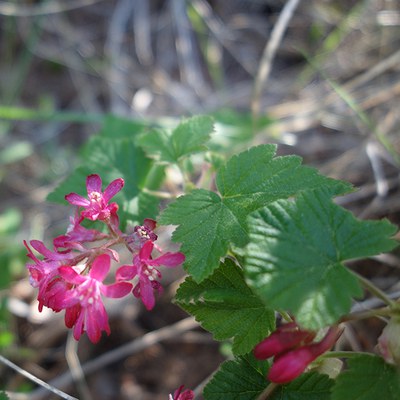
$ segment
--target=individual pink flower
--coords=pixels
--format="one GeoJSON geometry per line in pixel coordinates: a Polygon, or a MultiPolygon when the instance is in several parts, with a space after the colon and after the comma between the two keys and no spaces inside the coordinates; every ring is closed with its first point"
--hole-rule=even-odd
{"type": "MultiPolygon", "coordinates": [[[[126,235],[126,242],[130,248],[133,253],[137,253],[147,240],[154,242],[157,240],[158,236],[153,232],[156,227],[156,220],[145,218],[143,224],[144,225],[138,225],[133,228],[133,232],[126,235]]],[[[161,249],[155,244],[157,250],[161,251],[161,249]]]]}
{"type": "Polygon", "coordinates": [[[24,244],[28,251],[27,256],[34,262],[26,264],[29,274],[29,281],[32,286],[39,289],[38,294],[38,307],[40,313],[45,305],[55,311],[60,311],[62,308],[63,293],[66,289],[66,283],[60,280],[59,277],[58,268],[64,263],[69,261],[73,256],[73,254],[66,252],[54,252],[46,248],[43,242],[36,240],[32,240],[29,245],[44,257],[42,260],[36,257],[32,250],[24,240],[24,244]]]}
{"type": "Polygon", "coordinates": [[[84,217],[79,215],[78,206],[75,215],[70,217],[70,224],[65,235],[61,235],[57,237],[53,240],[54,247],[57,248],[73,249],[81,251],[85,251],[86,250],[82,244],[86,242],[92,242],[97,240],[104,239],[107,235],[94,229],[88,229],[82,226],[81,223],[84,219],[84,217]]]}
{"type": "Polygon", "coordinates": [[[154,290],[158,291],[162,290],[161,284],[156,280],[162,277],[160,271],[155,267],[163,266],[170,267],[174,267],[184,262],[185,258],[184,254],[179,252],[173,253],[166,253],[157,258],[154,259],[150,256],[154,247],[154,243],[150,240],[148,240],[139,251],[139,254],[135,255],[133,259],[133,265],[124,265],[119,268],[116,273],[116,279],[119,281],[126,281],[138,277],[138,281],[136,285],[133,289],[133,293],[135,297],[140,298],[147,309],[150,310],[154,307],[155,301],[154,290]]]}
{"type": "Polygon", "coordinates": [[[95,174],[87,176],[86,183],[88,198],[85,198],[75,193],[71,193],[65,196],[65,198],[70,204],[85,208],[81,215],[86,218],[93,220],[110,221],[110,219],[114,219],[113,225],[115,225],[117,217],[116,213],[118,209],[118,205],[115,203],[109,203],[110,199],[116,195],[121,190],[124,185],[124,180],[121,178],[116,179],[109,184],[106,189],[102,193],[102,181],[99,175],[95,174]]]}
{"type": "Polygon", "coordinates": [[[292,323],[283,324],[279,327],[270,335],[257,345],[254,349],[254,356],[258,359],[266,359],[275,356],[299,346],[309,343],[315,338],[316,334],[315,332],[305,330],[301,330],[295,322],[290,322],[292,323]]]}
{"type": "Polygon", "coordinates": [[[335,328],[330,328],[324,337],[320,342],[302,346],[282,354],[275,357],[273,364],[268,373],[267,378],[272,382],[282,384],[290,382],[302,374],[310,363],[311,363],[321,355],[330,349],[334,345],[341,333],[336,326],[335,328]]]}
{"type": "Polygon", "coordinates": [[[64,307],[70,309],[66,318],[66,325],[74,328],[73,332],[75,340],[79,340],[82,333],[86,331],[89,338],[93,343],[97,343],[100,339],[102,330],[110,335],[110,330],[108,322],[108,317],[101,298],[102,295],[112,298],[119,298],[128,294],[132,290],[132,285],[127,282],[120,282],[109,285],[105,285],[102,283],[109,271],[111,261],[110,256],[106,254],[102,254],[95,258],[88,275],[80,275],[71,266],[63,266],[59,268],[59,272],[62,278],[67,282],[75,286],[65,294],[64,307]]]}
{"type": "Polygon", "coordinates": [[[184,385],[181,385],[174,393],[174,395],[169,395],[169,400],[193,400],[194,398],[194,393],[193,391],[188,389],[182,392],[184,385]]]}

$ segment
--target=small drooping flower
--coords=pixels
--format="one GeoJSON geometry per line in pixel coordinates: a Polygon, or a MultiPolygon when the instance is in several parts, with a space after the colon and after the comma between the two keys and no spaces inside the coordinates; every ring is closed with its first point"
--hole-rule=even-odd
{"type": "Polygon", "coordinates": [[[169,400],[193,400],[194,398],[194,392],[191,390],[187,389],[182,392],[184,385],[182,385],[175,391],[173,397],[170,393],[169,398],[169,400]]]}
{"type": "Polygon", "coordinates": [[[75,193],[71,193],[65,196],[65,198],[70,204],[85,208],[80,215],[91,220],[111,221],[115,227],[116,223],[118,206],[116,203],[109,203],[110,200],[121,190],[124,185],[124,180],[121,178],[116,179],[109,184],[102,193],[102,181],[99,175],[95,174],[87,176],[86,185],[88,195],[87,199],[75,193]]]}
{"type": "Polygon", "coordinates": [[[311,343],[316,334],[310,331],[302,330],[294,323],[290,323],[281,326],[267,338],[257,345],[254,351],[255,357],[259,359],[266,359],[274,356],[273,364],[269,370],[267,377],[269,381],[280,384],[288,383],[301,375],[310,364],[333,346],[341,334],[341,330],[337,327],[331,327],[321,341],[316,343],[311,343]]]}
{"type": "Polygon", "coordinates": [[[102,301],[101,295],[112,298],[120,298],[128,294],[132,290],[132,285],[127,282],[120,282],[108,285],[102,283],[109,271],[110,267],[110,256],[106,254],[101,254],[94,260],[88,275],[80,275],[71,266],[63,266],[59,268],[59,273],[64,280],[74,287],[65,294],[63,306],[67,309],[66,320],[67,327],[74,327],[73,333],[76,340],[79,340],[82,333],[86,331],[89,338],[93,343],[97,343],[100,339],[102,330],[109,334],[110,332],[107,314],[102,301]]]}
{"type": "Polygon", "coordinates": [[[161,285],[157,279],[161,279],[162,275],[156,267],[162,266],[171,267],[177,266],[184,262],[185,258],[184,254],[179,252],[173,253],[166,253],[157,258],[154,259],[150,256],[154,247],[154,243],[149,239],[142,247],[137,255],[134,256],[132,265],[124,265],[119,268],[116,273],[116,277],[118,281],[126,281],[138,277],[138,281],[136,285],[133,289],[133,293],[135,297],[140,298],[147,309],[150,310],[154,307],[155,301],[154,290],[161,291],[162,289],[161,285]]]}
{"type": "MultiPolygon", "coordinates": [[[[153,242],[157,240],[158,236],[153,232],[156,227],[156,220],[145,218],[143,224],[144,225],[138,225],[133,228],[133,232],[126,235],[126,242],[130,248],[133,253],[139,252],[142,246],[149,240],[153,242]]],[[[161,251],[156,244],[155,245],[157,250],[161,251]]]]}
{"type": "Polygon", "coordinates": [[[85,217],[79,215],[78,206],[75,215],[70,217],[70,224],[65,235],[61,235],[53,239],[53,243],[55,248],[75,249],[76,250],[83,251],[87,250],[83,247],[82,243],[88,242],[92,242],[98,240],[104,239],[107,235],[98,231],[94,229],[88,229],[82,226],[81,223],[85,217]]]}
{"type": "Polygon", "coordinates": [[[392,317],[388,323],[383,330],[382,333],[378,339],[378,350],[387,363],[396,365],[400,367],[400,317],[392,317]]]}
{"type": "Polygon", "coordinates": [[[64,263],[69,261],[74,256],[68,252],[54,252],[46,248],[43,242],[36,240],[32,240],[29,245],[44,257],[41,259],[37,258],[25,240],[24,244],[28,251],[27,255],[34,263],[27,263],[26,267],[29,273],[29,281],[32,286],[39,289],[38,294],[38,307],[40,313],[44,306],[51,308],[57,312],[62,309],[63,293],[66,289],[66,283],[59,279],[58,268],[64,263]]]}

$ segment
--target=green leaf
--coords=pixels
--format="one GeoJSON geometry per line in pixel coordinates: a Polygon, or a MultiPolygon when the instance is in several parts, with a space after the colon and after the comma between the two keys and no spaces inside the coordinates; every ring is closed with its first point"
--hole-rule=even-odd
{"type": "Polygon", "coordinates": [[[321,187],[328,187],[332,195],[341,193],[350,190],[350,185],[319,175],[317,171],[311,168],[301,166],[301,158],[296,156],[274,157],[276,150],[276,145],[260,145],[233,157],[228,162],[218,173],[216,180],[217,187],[221,195],[205,190],[195,190],[171,203],[162,214],[160,220],[160,224],[168,224],[179,225],[173,236],[174,241],[182,243],[182,250],[186,256],[185,267],[195,280],[199,282],[211,274],[214,269],[218,267],[220,258],[224,256],[231,244],[242,248],[248,241],[246,219],[249,213],[258,209],[275,200],[295,195],[301,191],[321,187]]]}
{"type": "Polygon", "coordinates": [[[242,357],[238,357],[233,360],[224,362],[208,384],[205,386],[203,394],[205,400],[219,400],[223,399],[236,400],[255,400],[265,389],[269,385],[265,377],[268,370],[268,362],[255,360],[252,355],[247,355],[242,357]]]}
{"type": "Polygon", "coordinates": [[[239,355],[245,354],[252,350],[254,346],[271,333],[275,327],[275,319],[274,312],[266,307],[254,294],[244,282],[243,272],[233,261],[228,259],[214,273],[211,277],[198,284],[190,277],[186,279],[177,292],[176,303],[196,318],[204,328],[213,333],[215,339],[219,340],[234,339],[232,350],[234,354],[239,355]]]}
{"type": "Polygon", "coordinates": [[[156,130],[143,134],[139,137],[137,142],[145,151],[148,155],[162,162],[173,163],[177,163],[183,157],[198,152],[206,150],[204,144],[208,141],[213,130],[213,119],[207,116],[196,116],[191,118],[184,120],[170,133],[160,130],[156,130]]]}
{"type": "Polygon", "coordinates": [[[129,119],[127,119],[117,116],[110,114],[105,117],[103,123],[102,127],[99,133],[100,136],[114,139],[119,138],[131,138],[134,136],[136,136],[144,130],[149,124],[144,121],[129,119]]]}
{"type": "Polygon", "coordinates": [[[220,259],[227,253],[230,240],[237,242],[239,246],[245,246],[247,235],[244,224],[237,220],[230,210],[224,205],[222,199],[215,193],[202,189],[192,191],[190,194],[180,197],[163,212],[159,220],[161,224],[181,224],[173,233],[173,241],[182,243],[181,251],[186,255],[185,267],[195,280],[200,282],[208,276],[218,267],[220,259]]]}
{"type": "Polygon", "coordinates": [[[375,255],[393,249],[397,244],[391,237],[398,229],[387,221],[359,221],[348,211],[333,203],[329,191],[320,189],[301,194],[296,201],[280,200],[250,215],[248,219],[250,235],[250,242],[246,248],[245,267],[245,274],[249,285],[271,308],[288,310],[293,313],[300,324],[310,329],[317,329],[335,322],[341,316],[350,310],[352,297],[362,296],[362,292],[357,279],[342,263],[346,260],[375,255]]]}
{"type": "Polygon", "coordinates": [[[400,389],[400,374],[398,369],[384,362],[382,358],[372,355],[361,355],[348,360],[348,369],[340,374],[333,389],[332,400],[354,399],[361,400],[374,400],[378,399],[393,400],[399,399],[400,389]]]}
{"type": "MultiPolygon", "coordinates": [[[[331,400],[331,391],[335,381],[331,379],[327,375],[314,372],[309,372],[302,375],[288,384],[279,386],[268,399],[273,400],[331,400]]],[[[342,400],[346,399],[348,397],[343,397],[342,400]]]]}

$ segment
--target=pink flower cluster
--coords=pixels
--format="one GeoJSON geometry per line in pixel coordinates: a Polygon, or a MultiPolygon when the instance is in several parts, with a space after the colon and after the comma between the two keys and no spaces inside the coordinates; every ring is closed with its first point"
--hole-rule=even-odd
{"type": "Polygon", "coordinates": [[[331,327],[320,342],[312,342],[317,334],[312,331],[302,330],[294,321],[280,326],[269,336],[257,345],[254,350],[254,354],[256,358],[261,360],[274,357],[273,363],[268,373],[267,378],[269,381],[280,384],[288,383],[301,375],[310,364],[321,355],[333,346],[341,334],[341,330],[337,327],[331,327]]]}
{"type": "Polygon", "coordinates": [[[101,176],[94,174],[88,176],[86,182],[88,199],[73,192],[64,197],[71,204],[77,206],[75,214],[70,220],[70,224],[65,235],[58,236],[53,241],[53,250],[48,249],[40,240],[31,240],[29,244],[24,242],[31,260],[27,265],[31,285],[38,288],[38,307],[40,312],[45,306],[57,312],[65,310],[65,323],[68,328],[73,328],[73,334],[77,341],[85,331],[94,344],[100,340],[102,330],[110,334],[108,316],[103,303],[102,297],[121,298],[132,292],[134,296],[141,299],[147,309],[151,310],[155,304],[154,291],[160,292],[162,288],[159,281],[161,274],[157,267],[163,266],[174,267],[184,262],[185,257],[181,252],[161,254],[157,259],[152,257],[153,248],[160,252],[160,248],[154,243],[158,236],[153,232],[156,226],[156,221],[146,218],[142,226],[138,225],[129,233],[122,233],[119,228],[118,205],[110,200],[125,186],[122,177],[111,182],[103,192],[101,176]],[[132,255],[132,264],[119,267],[115,274],[116,282],[107,285],[103,283],[110,271],[111,259],[119,262],[119,253],[111,247],[123,244],[132,255]],[[102,221],[107,227],[108,233],[86,228],[81,224],[85,219],[102,221]],[[40,254],[40,258],[36,256],[33,250],[40,254]]]}

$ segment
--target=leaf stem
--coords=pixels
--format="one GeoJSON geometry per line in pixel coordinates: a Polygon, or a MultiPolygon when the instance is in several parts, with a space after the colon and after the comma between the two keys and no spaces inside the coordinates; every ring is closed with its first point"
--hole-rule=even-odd
{"type": "Polygon", "coordinates": [[[367,319],[373,317],[379,317],[390,316],[393,312],[393,310],[389,307],[383,307],[383,308],[372,310],[370,310],[355,312],[345,315],[340,318],[340,322],[345,322],[354,320],[358,320],[367,319]]]}
{"type": "Polygon", "coordinates": [[[351,271],[357,278],[365,287],[368,290],[374,295],[379,298],[386,304],[390,307],[392,307],[397,303],[391,299],[380,289],[376,286],[369,280],[354,271],[351,271]]]}

